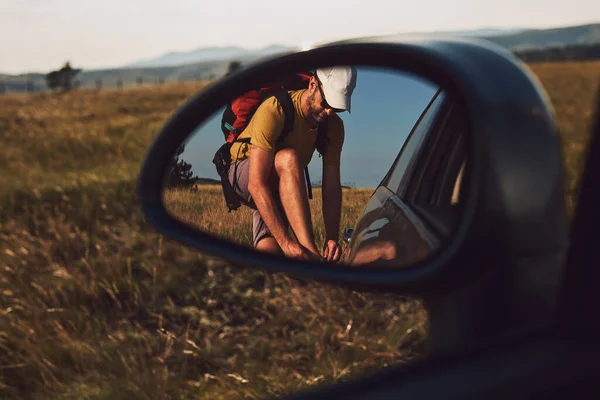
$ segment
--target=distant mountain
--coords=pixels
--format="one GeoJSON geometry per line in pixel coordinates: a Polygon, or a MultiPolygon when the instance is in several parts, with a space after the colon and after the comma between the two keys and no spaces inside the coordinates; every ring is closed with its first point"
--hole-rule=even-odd
{"type": "MultiPolygon", "coordinates": [[[[119,82],[124,86],[138,85],[138,79],[143,83],[150,83],[184,81],[211,80],[226,75],[230,60],[237,60],[245,64],[261,58],[283,53],[295,48],[276,45],[272,45],[264,48],[253,50],[236,47],[220,47],[202,48],[189,52],[169,53],[154,59],[136,62],[120,68],[100,69],[85,69],[77,76],[76,80],[80,87],[96,87],[99,83],[102,88],[112,88],[117,87],[119,82]]],[[[12,92],[23,92],[28,90],[28,83],[34,91],[43,91],[46,87],[45,74],[30,73],[29,74],[11,75],[0,74],[0,83],[4,84],[7,91],[12,92]]]]}
{"type": "Polygon", "coordinates": [[[239,55],[248,52],[244,49],[239,47],[209,47],[195,50],[188,52],[171,52],[155,58],[136,62],[122,66],[125,68],[138,68],[159,67],[172,66],[195,63],[201,61],[213,61],[238,57],[239,55]]]}
{"type": "Polygon", "coordinates": [[[236,59],[243,60],[250,60],[265,56],[269,56],[288,51],[293,49],[293,47],[289,47],[277,45],[272,45],[261,49],[251,50],[239,47],[213,47],[201,48],[187,52],[171,52],[152,59],[140,61],[124,66],[124,68],[157,67],[175,66],[194,63],[219,61],[236,59]]]}
{"type": "MultiPolygon", "coordinates": [[[[200,48],[189,52],[171,52],[155,58],[136,62],[120,68],[91,70],[86,68],[76,79],[81,87],[94,87],[100,83],[103,88],[116,87],[119,82],[124,86],[136,85],[140,81],[146,83],[200,80],[209,80],[221,77],[227,72],[228,63],[233,60],[240,61],[244,64],[266,57],[294,50],[296,47],[274,45],[258,49],[248,49],[233,46],[200,48]]],[[[600,44],[600,24],[583,25],[549,29],[499,29],[491,28],[472,30],[431,32],[436,34],[483,38],[496,43],[516,53],[542,49],[559,48],[570,46],[585,46],[600,44]]],[[[0,83],[7,92],[23,92],[27,90],[42,91],[46,89],[45,75],[37,73],[35,74],[7,75],[0,74],[0,83]]],[[[590,51],[578,49],[579,53],[588,53],[590,51]]]]}
{"type": "Polygon", "coordinates": [[[575,45],[590,45],[600,43],[600,24],[590,24],[585,25],[548,29],[531,29],[507,35],[485,35],[479,36],[485,39],[496,43],[513,51],[532,50],[555,47],[561,47],[575,45]]]}
{"type": "MultiPolygon", "coordinates": [[[[297,49],[297,47],[289,46],[273,45],[267,47],[251,50],[235,46],[221,47],[210,47],[200,48],[186,52],[170,52],[155,58],[140,61],[125,65],[121,68],[141,68],[177,66],[193,63],[221,61],[230,60],[239,60],[245,62],[251,61],[261,57],[274,55],[297,49]]],[[[518,32],[524,31],[524,29],[483,29],[459,31],[448,31],[434,32],[441,34],[450,34],[466,36],[499,36],[512,34],[518,32]]]]}
{"type": "MultiPolygon", "coordinates": [[[[600,43],[600,23],[596,24],[590,24],[557,28],[543,29],[526,29],[522,28],[502,29],[489,28],[483,29],[456,31],[435,31],[430,33],[440,35],[459,36],[480,38],[494,42],[512,51],[534,50],[577,45],[591,45],[600,43]]],[[[404,36],[407,34],[399,34],[396,36],[404,36]]]]}

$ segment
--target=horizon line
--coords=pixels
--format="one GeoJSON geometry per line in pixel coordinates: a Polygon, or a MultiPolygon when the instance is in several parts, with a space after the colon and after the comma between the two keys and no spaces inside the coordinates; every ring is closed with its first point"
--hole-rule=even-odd
{"type": "MultiPolygon", "coordinates": [[[[205,49],[213,49],[236,48],[248,51],[262,50],[270,47],[301,48],[303,44],[299,43],[272,42],[269,44],[247,46],[238,44],[227,44],[197,47],[186,50],[168,50],[157,56],[144,59],[140,59],[123,64],[119,66],[92,66],[88,67],[80,66],[74,66],[74,68],[80,68],[86,71],[100,71],[124,69],[149,68],[176,67],[181,64],[173,65],[151,67],[135,66],[133,64],[151,61],[164,56],[176,54],[184,54],[205,49]]],[[[589,21],[589,22],[567,25],[562,24],[554,25],[548,25],[544,27],[519,27],[515,26],[507,27],[501,27],[492,25],[473,28],[454,29],[434,31],[429,30],[391,33],[382,35],[367,35],[337,39],[317,41],[305,41],[319,45],[340,40],[351,40],[355,38],[374,36],[379,37],[421,34],[445,34],[484,31],[488,30],[493,31],[519,31],[518,33],[529,31],[539,31],[555,29],[566,29],[576,27],[582,27],[596,25],[600,25],[600,20],[589,21]]],[[[18,77],[23,75],[46,74],[48,73],[32,69],[32,70],[13,73],[7,73],[0,71],[0,75],[14,77],[18,77]]],[[[227,61],[227,59],[217,59],[204,62],[212,62],[227,61]]],[[[196,63],[203,63],[201,60],[196,63]]],[[[65,63],[70,61],[66,59],[65,63]]]]}

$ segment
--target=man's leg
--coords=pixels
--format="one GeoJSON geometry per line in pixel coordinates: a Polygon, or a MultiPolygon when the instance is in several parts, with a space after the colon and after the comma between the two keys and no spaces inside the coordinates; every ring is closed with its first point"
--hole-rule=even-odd
{"type": "MultiPolygon", "coordinates": [[[[230,167],[229,174],[229,179],[238,195],[245,201],[245,205],[252,209],[253,221],[253,236],[252,243],[255,248],[262,251],[266,251],[276,253],[282,253],[281,249],[264,222],[255,206],[251,196],[248,190],[248,166],[249,160],[245,159],[237,164],[230,167]]],[[[275,198],[282,220],[287,223],[287,219],[278,193],[278,186],[279,182],[275,173],[273,173],[269,183],[271,191],[275,198]]]]}
{"type": "MultiPolygon", "coordinates": [[[[264,222],[257,210],[253,210],[253,228],[254,246],[259,250],[282,254],[282,251],[279,245],[273,237],[270,231],[264,222]]],[[[274,197],[280,215],[285,224],[289,227],[289,222],[285,214],[279,193],[279,180],[274,170],[270,177],[269,182],[269,186],[271,189],[271,193],[274,197]]]]}
{"type": "Polygon", "coordinates": [[[276,153],[275,157],[274,168],[279,180],[279,191],[284,210],[287,217],[296,237],[301,244],[316,254],[320,254],[315,244],[314,235],[303,169],[300,164],[296,151],[292,149],[282,149],[276,153]]]}
{"type": "Polygon", "coordinates": [[[257,244],[256,249],[260,251],[277,254],[281,254],[282,253],[281,249],[274,238],[272,237],[265,237],[257,244]]]}
{"type": "Polygon", "coordinates": [[[272,253],[281,254],[282,252],[281,248],[273,237],[257,210],[253,210],[253,243],[254,247],[258,250],[272,253]]]}

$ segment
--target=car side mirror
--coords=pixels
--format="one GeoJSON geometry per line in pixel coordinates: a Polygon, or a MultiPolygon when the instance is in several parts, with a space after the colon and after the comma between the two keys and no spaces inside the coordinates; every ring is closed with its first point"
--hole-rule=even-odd
{"type": "MultiPolygon", "coordinates": [[[[473,300],[489,297],[500,283],[512,293],[496,292],[499,300],[508,302],[497,321],[483,320],[481,330],[490,333],[503,322],[536,324],[523,301],[542,302],[549,311],[554,305],[555,288],[567,238],[560,145],[551,105],[540,84],[514,56],[502,48],[473,39],[450,40],[433,37],[408,37],[402,41],[377,38],[339,42],[258,62],[208,86],[172,116],[150,147],[139,177],[140,204],[148,221],[167,236],[232,263],[361,289],[422,295],[443,317],[431,319],[433,325],[462,309],[480,315],[473,300]],[[256,227],[256,213],[249,207],[228,213],[221,183],[229,176],[219,173],[219,166],[240,161],[229,148],[218,158],[216,151],[226,142],[226,112],[234,100],[276,82],[289,82],[288,78],[305,72],[330,71],[333,66],[351,66],[358,71],[350,112],[335,114],[334,94],[322,101],[333,86],[320,86],[313,77],[304,89],[293,88],[289,93],[305,90],[314,102],[302,103],[300,92],[294,100],[298,118],[306,115],[301,108],[309,103],[315,120],[329,111],[328,122],[338,133],[341,119],[345,131],[343,146],[333,138],[334,155],[314,156],[314,169],[333,166],[329,176],[323,171],[322,186],[304,180],[299,187],[320,200],[316,212],[326,208],[328,201],[337,202],[337,189],[331,182],[336,173],[336,149],[342,148],[340,183],[366,172],[364,188],[340,188],[343,199],[340,226],[350,227],[335,238],[343,248],[340,262],[306,261],[254,249],[252,232],[256,227]],[[457,295],[475,281],[485,282],[483,292],[457,295]],[[343,164],[347,148],[359,157],[354,166],[343,164]],[[538,293],[522,283],[532,279],[540,282],[538,293]],[[455,301],[442,304],[440,294],[456,294],[455,301]],[[461,303],[454,312],[447,307],[461,303]]],[[[282,128],[283,100],[273,97],[249,124],[253,145],[249,159],[256,146],[266,153],[295,145],[311,146],[317,138],[301,132],[316,131],[304,120],[308,130],[297,129],[283,146],[268,133],[282,128]],[[264,117],[277,114],[280,119],[264,117]]],[[[447,338],[438,338],[438,348],[455,346],[459,333],[448,332],[447,338]]],[[[327,237],[323,224],[311,227],[320,247],[327,237]]],[[[289,204],[283,204],[282,214],[292,219],[292,196],[283,192],[289,204]]],[[[235,144],[239,156],[252,147],[235,144]]],[[[298,162],[301,172],[306,161],[301,155],[298,162]]],[[[295,236],[299,241],[305,233],[297,229],[295,236]]],[[[333,217],[334,232],[340,229],[333,217]]]]}

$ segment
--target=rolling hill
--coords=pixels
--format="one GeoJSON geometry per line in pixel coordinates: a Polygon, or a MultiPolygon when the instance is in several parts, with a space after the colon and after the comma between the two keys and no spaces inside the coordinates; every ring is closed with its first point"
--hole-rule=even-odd
{"type": "Polygon", "coordinates": [[[534,50],[555,47],[561,47],[577,45],[590,45],[600,43],[600,24],[583,25],[551,29],[526,30],[508,35],[503,35],[481,36],[483,38],[515,51],[534,50]]]}
{"type": "MultiPolygon", "coordinates": [[[[144,83],[205,80],[219,77],[225,74],[230,61],[235,60],[247,63],[262,58],[292,50],[295,48],[278,45],[274,45],[258,49],[247,49],[237,46],[200,48],[187,52],[172,52],[150,59],[138,61],[119,68],[98,70],[84,70],[77,79],[80,87],[96,87],[100,81],[103,88],[117,87],[119,82],[124,86],[137,85],[139,79],[144,83]]],[[[491,41],[518,53],[576,46],[600,45],[600,23],[583,25],[548,29],[495,29],[491,28],[466,31],[442,31],[434,33],[442,35],[477,37],[491,41]]],[[[8,92],[41,91],[46,89],[45,75],[40,73],[17,75],[0,75],[0,94],[3,90],[8,92]]]]}
{"type": "Polygon", "coordinates": [[[255,50],[251,50],[239,47],[215,47],[201,48],[186,52],[171,52],[155,58],[143,61],[136,62],[125,66],[126,68],[135,67],[156,67],[175,66],[201,62],[211,62],[235,59],[246,60],[250,60],[260,57],[272,55],[293,49],[288,46],[273,45],[255,50]]]}

